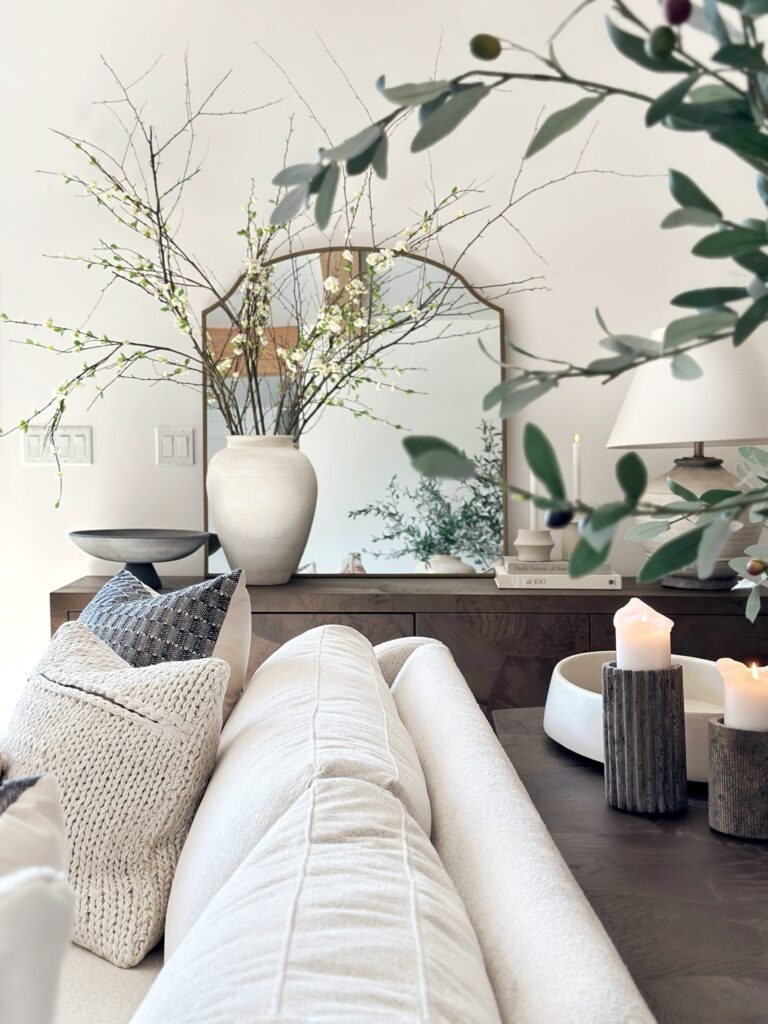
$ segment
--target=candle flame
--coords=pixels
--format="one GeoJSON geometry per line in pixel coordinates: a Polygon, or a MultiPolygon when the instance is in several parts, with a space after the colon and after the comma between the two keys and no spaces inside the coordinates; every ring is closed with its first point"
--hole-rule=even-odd
{"type": "Polygon", "coordinates": [[[576,445],[580,443],[580,435],[576,432],[573,437],[573,441],[576,445]]]}
{"type": "Polygon", "coordinates": [[[752,676],[755,680],[759,680],[759,676],[757,663],[754,661],[751,667],[752,676]]]}

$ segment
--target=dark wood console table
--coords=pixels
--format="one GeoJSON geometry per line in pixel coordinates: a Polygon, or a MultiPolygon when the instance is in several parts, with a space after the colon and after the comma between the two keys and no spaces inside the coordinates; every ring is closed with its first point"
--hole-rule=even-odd
{"type": "Polygon", "coordinates": [[[636,816],[609,809],[605,804],[602,766],[566,751],[543,734],[541,709],[499,710],[494,715],[498,736],[563,856],[623,958],[659,1024],[766,1024],[768,1020],[768,844],[730,838],[711,831],[707,825],[706,785],[691,783],[688,812],[667,818],[636,816]]]}
{"type": "MultiPolygon", "coordinates": [[[[480,703],[489,709],[542,706],[553,666],[572,653],[613,648],[612,614],[632,596],[640,597],[674,620],[673,647],[677,654],[713,658],[727,656],[742,660],[768,660],[768,616],[761,616],[753,627],[744,616],[744,593],[725,591],[684,591],[655,586],[640,586],[628,579],[622,591],[499,591],[491,578],[417,576],[301,576],[282,586],[250,588],[254,637],[265,653],[312,626],[337,622],[355,627],[376,643],[400,636],[427,635],[443,641],[452,651],[480,703]]],[[[108,577],[86,576],[51,593],[52,628],[77,616],[108,577]]],[[[164,577],[166,589],[178,589],[195,581],[192,577],[164,577]]]]}

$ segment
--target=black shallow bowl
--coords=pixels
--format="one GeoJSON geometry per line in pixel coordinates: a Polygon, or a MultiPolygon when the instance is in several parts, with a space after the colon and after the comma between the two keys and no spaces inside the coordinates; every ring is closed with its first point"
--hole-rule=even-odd
{"type": "Polygon", "coordinates": [[[158,529],[103,529],[95,530],[72,531],[69,535],[73,542],[82,550],[94,557],[111,561],[125,562],[128,569],[143,582],[152,587],[160,586],[160,580],[151,563],[174,561],[192,554],[204,544],[210,535],[203,531],[158,529]]]}

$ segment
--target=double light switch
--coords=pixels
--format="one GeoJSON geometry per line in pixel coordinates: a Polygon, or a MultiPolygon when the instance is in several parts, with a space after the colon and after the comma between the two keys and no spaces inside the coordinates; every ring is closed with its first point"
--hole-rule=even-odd
{"type": "Polygon", "coordinates": [[[157,464],[165,466],[188,466],[194,464],[194,428],[157,427],[157,464]]]}

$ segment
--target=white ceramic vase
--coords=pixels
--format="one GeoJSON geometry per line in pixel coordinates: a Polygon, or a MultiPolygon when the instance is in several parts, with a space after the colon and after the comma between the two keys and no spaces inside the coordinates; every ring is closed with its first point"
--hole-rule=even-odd
{"type": "Polygon", "coordinates": [[[431,574],[454,575],[472,575],[476,574],[476,570],[470,565],[461,560],[458,556],[443,554],[438,554],[431,557],[429,562],[420,563],[418,567],[417,571],[431,574]]]}
{"type": "Polygon", "coordinates": [[[234,568],[243,568],[249,585],[272,585],[286,583],[298,567],[310,532],[317,500],[317,479],[312,465],[291,436],[228,436],[226,448],[216,453],[209,463],[206,485],[211,517],[229,565],[234,568]]]}

